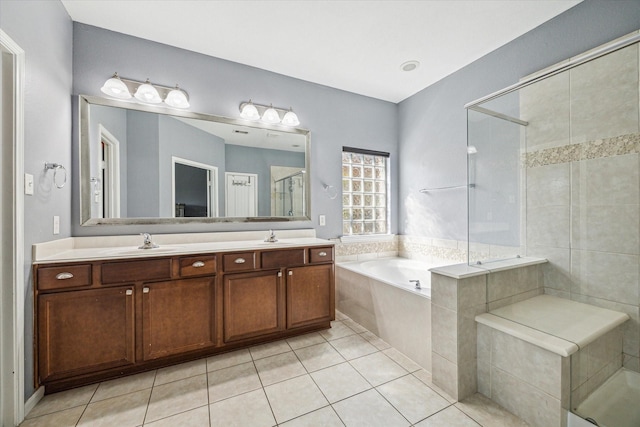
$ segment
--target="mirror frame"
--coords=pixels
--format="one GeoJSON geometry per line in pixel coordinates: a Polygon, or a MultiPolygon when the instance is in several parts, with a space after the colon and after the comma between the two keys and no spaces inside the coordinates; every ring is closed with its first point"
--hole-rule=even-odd
{"type": "Polygon", "coordinates": [[[268,125],[258,122],[253,122],[225,117],[150,105],[146,105],[94,96],[78,95],[79,111],[79,186],[80,226],[115,225],[179,224],[208,223],[245,223],[270,222],[311,221],[310,150],[310,131],[302,128],[291,128],[279,125],[268,125]],[[266,129],[301,135],[305,137],[305,171],[304,183],[306,187],[305,216],[222,217],[213,217],[159,218],[147,217],[125,218],[91,218],[91,198],[90,167],[84,165],[90,165],[89,116],[89,109],[90,105],[108,106],[144,112],[154,113],[172,116],[210,121],[251,128],[266,129]]]}

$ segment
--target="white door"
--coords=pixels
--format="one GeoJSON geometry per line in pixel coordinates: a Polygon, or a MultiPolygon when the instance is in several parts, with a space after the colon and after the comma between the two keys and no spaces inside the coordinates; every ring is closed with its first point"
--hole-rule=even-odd
{"type": "Polygon", "coordinates": [[[226,172],[225,175],[226,184],[225,189],[225,216],[230,217],[251,217],[258,216],[257,174],[226,172]]]}

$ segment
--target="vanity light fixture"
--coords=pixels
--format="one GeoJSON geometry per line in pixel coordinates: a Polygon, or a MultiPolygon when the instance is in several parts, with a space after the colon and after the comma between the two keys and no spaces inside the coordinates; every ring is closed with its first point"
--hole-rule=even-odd
{"type": "Polygon", "coordinates": [[[148,79],[144,82],[121,78],[116,71],[112,77],[105,82],[101,89],[102,92],[111,97],[122,99],[131,99],[134,93],[133,97],[141,103],[158,105],[163,103],[170,107],[180,109],[185,109],[190,107],[188,96],[184,90],[180,89],[178,85],[174,87],[163,86],[151,83],[148,79]]]}
{"type": "Polygon", "coordinates": [[[246,120],[253,121],[261,120],[263,122],[271,124],[279,124],[290,127],[298,126],[300,122],[297,116],[293,111],[292,108],[286,109],[274,107],[271,103],[268,107],[267,105],[255,104],[250,100],[247,102],[242,102],[240,105],[240,117],[246,120]]]}

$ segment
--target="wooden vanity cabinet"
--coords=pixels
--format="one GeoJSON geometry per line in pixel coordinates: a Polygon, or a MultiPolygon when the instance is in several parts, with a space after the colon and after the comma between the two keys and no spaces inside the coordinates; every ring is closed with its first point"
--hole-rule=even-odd
{"type": "Polygon", "coordinates": [[[287,269],[286,283],[287,329],[300,327],[321,322],[329,322],[333,319],[335,311],[333,273],[333,264],[328,264],[293,268],[287,269]]]}

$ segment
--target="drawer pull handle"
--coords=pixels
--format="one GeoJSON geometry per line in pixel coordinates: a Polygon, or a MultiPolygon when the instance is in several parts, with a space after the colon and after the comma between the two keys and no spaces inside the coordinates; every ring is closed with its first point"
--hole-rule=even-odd
{"type": "Polygon", "coordinates": [[[197,261],[192,264],[192,267],[196,268],[200,268],[205,266],[205,263],[201,261],[197,261]]]}
{"type": "Polygon", "coordinates": [[[143,293],[145,293],[145,294],[150,292],[150,289],[148,287],[144,287],[143,289],[143,293]]]}
{"type": "Polygon", "coordinates": [[[288,274],[290,276],[294,275],[293,274],[293,271],[289,271],[288,274]]]}
{"type": "Polygon", "coordinates": [[[234,260],[234,263],[239,264],[243,264],[247,261],[243,258],[238,258],[234,260]]]}
{"type": "Polygon", "coordinates": [[[278,272],[277,277],[282,277],[282,272],[278,272]]]}
{"type": "Polygon", "coordinates": [[[133,290],[129,289],[126,290],[126,295],[129,296],[133,294],[133,290]]]}
{"type": "Polygon", "coordinates": [[[57,280],[64,280],[73,278],[75,276],[71,273],[67,272],[63,272],[56,275],[56,277],[57,280]]]}
{"type": "Polygon", "coordinates": [[[319,251],[318,256],[323,257],[327,256],[327,253],[323,251],[321,252],[320,253],[319,251]]]}

